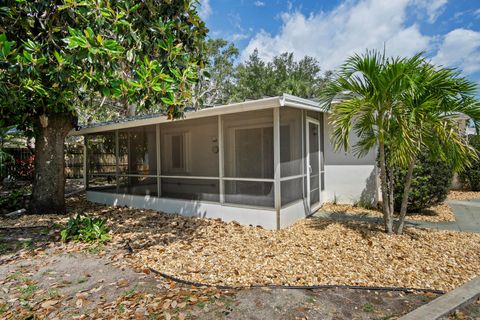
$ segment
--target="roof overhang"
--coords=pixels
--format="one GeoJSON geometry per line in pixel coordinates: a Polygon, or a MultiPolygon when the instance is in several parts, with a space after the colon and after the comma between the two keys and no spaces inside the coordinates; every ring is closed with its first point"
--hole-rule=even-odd
{"type": "Polygon", "coordinates": [[[184,118],[173,120],[169,119],[165,116],[161,116],[141,119],[127,120],[103,124],[99,124],[86,127],[79,130],[73,130],[68,134],[71,136],[91,134],[108,131],[144,126],[175,121],[182,121],[192,119],[214,116],[251,111],[268,109],[278,107],[290,107],[322,112],[318,102],[286,94],[280,96],[267,98],[236,103],[208,108],[202,109],[196,111],[186,112],[184,118]]]}

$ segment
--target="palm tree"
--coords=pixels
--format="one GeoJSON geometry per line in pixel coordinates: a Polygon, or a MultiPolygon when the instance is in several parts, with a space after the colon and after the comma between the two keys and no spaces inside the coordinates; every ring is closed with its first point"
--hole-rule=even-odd
{"type": "MultiPolygon", "coordinates": [[[[405,112],[403,122],[410,135],[414,138],[415,144],[414,149],[409,153],[408,168],[404,184],[397,234],[402,234],[407,210],[409,192],[416,160],[422,149],[427,149],[432,156],[439,158],[450,165],[457,172],[470,165],[472,160],[476,157],[475,149],[469,145],[467,137],[459,131],[459,118],[467,116],[472,119],[477,127],[480,119],[480,107],[475,97],[476,85],[467,79],[462,77],[453,69],[439,68],[425,62],[419,68],[415,69],[413,74],[409,76],[411,80],[411,87],[401,95],[405,112]]],[[[398,136],[401,144],[402,132],[398,131],[398,136]]]]}
{"type": "Polygon", "coordinates": [[[326,109],[332,112],[331,122],[334,129],[332,138],[335,149],[342,148],[346,151],[350,149],[350,135],[352,131],[360,138],[352,149],[357,156],[363,156],[373,149],[378,149],[384,223],[386,233],[393,233],[394,221],[393,166],[409,166],[405,184],[404,203],[398,232],[402,233],[411,179],[416,158],[422,147],[427,146],[432,152],[437,150],[442,158],[447,158],[447,152],[453,152],[457,169],[463,167],[472,155],[471,150],[457,130],[458,126],[455,121],[455,115],[463,113],[479,119],[478,106],[474,102],[474,86],[450,69],[438,69],[428,64],[420,54],[407,58],[388,58],[376,51],[368,51],[363,55],[354,55],[346,60],[333,79],[327,86],[322,97],[326,109]],[[332,104],[332,100],[340,97],[340,103],[332,104]]]}

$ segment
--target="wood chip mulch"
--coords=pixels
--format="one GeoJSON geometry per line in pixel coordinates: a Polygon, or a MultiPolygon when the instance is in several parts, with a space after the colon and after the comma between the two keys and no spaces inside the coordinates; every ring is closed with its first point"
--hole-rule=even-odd
{"type": "MultiPolygon", "coordinates": [[[[410,220],[421,221],[437,222],[450,221],[455,221],[455,216],[450,206],[446,203],[442,203],[426,209],[419,213],[407,213],[406,219],[410,220]]],[[[381,210],[375,209],[367,209],[357,206],[346,204],[340,204],[326,203],[321,207],[321,211],[345,214],[357,215],[371,217],[383,217],[381,210]]]]}
{"type": "Polygon", "coordinates": [[[455,200],[462,201],[467,200],[480,199],[480,192],[470,191],[457,190],[453,190],[451,191],[450,191],[448,196],[448,200],[455,200]]]}
{"type": "MultiPolygon", "coordinates": [[[[242,226],[234,222],[227,223],[217,220],[193,218],[164,214],[153,211],[93,205],[80,198],[73,204],[72,215],[76,212],[106,217],[112,229],[113,245],[128,245],[135,251],[124,259],[134,267],[140,269],[150,267],[162,272],[185,280],[209,284],[241,286],[256,285],[321,285],[326,284],[425,288],[443,290],[450,290],[480,275],[480,234],[407,228],[404,236],[388,235],[383,232],[380,225],[355,222],[341,222],[324,219],[305,219],[286,229],[278,231],[271,231],[256,227],[242,226]]],[[[44,217],[43,223],[55,223],[54,216],[44,217]]],[[[26,216],[23,222],[28,224],[35,220],[36,216],[26,216]]]]}

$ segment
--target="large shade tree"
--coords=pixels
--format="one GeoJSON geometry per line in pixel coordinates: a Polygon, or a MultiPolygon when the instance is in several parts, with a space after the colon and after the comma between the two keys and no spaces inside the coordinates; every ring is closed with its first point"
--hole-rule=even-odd
{"type": "Polygon", "coordinates": [[[269,96],[277,96],[286,93],[306,98],[317,98],[328,79],[330,72],[322,73],[318,61],[314,58],[306,56],[297,61],[292,53],[283,53],[277,56],[273,57],[272,61],[265,61],[261,59],[256,49],[246,61],[242,62],[236,67],[234,89],[231,96],[231,100],[236,101],[242,101],[246,99],[257,99],[269,96]]]}
{"type": "Polygon", "coordinates": [[[197,14],[195,1],[129,0],[96,0],[86,1],[68,0],[44,1],[6,0],[0,4],[0,118],[0,127],[14,125],[34,135],[36,143],[35,174],[30,210],[35,213],[54,212],[64,212],[64,140],[68,132],[75,126],[77,117],[87,108],[101,110],[115,101],[132,114],[146,110],[163,112],[171,118],[182,117],[183,109],[191,100],[194,86],[198,77],[198,71],[204,64],[203,44],[207,29],[197,14]]]}
{"type": "Polygon", "coordinates": [[[378,151],[384,221],[386,233],[394,232],[394,177],[392,169],[396,166],[408,167],[397,233],[402,233],[408,202],[408,196],[413,170],[418,154],[425,149],[433,156],[439,157],[452,165],[455,169],[460,170],[470,163],[475,154],[460,131],[459,116],[469,115],[476,123],[480,120],[480,110],[475,95],[475,85],[461,77],[454,70],[437,67],[430,64],[420,54],[410,58],[387,58],[377,51],[370,51],[363,55],[353,55],[343,64],[331,83],[327,85],[323,98],[326,108],[332,110],[333,139],[335,148],[349,150],[351,134],[358,135],[359,139],[352,149],[359,156],[363,156],[373,149],[378,151]],[[332,104],[333,99],[339,99],[338,104],[332,104]]]}

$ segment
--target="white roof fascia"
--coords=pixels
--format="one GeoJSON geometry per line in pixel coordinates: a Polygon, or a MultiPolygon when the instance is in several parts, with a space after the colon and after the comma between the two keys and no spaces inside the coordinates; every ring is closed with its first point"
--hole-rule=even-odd
{"type": "Polygon", "coordinates": [[[122,129],[151,125],[168,122],[177,121],[181,121],[198,118],[236,113],[250,111],[266,109],[284,106],[322,112],[318,102],[293,96],[288,94],[283,94],[282,96],[272,97],[256,100],[242,102],[202,109],[186,113],[184,118],[173,120],[169,119],[165,116],[161,116],[120,122],[83,128],[77,131],[73,130],[69,133],[69,136],[75,136],[122,129]]]}
{"type": "Polygon", "coordinates": [[[164,116],[127,121],[84,128],[77,131],[73,130],[68,134],[72,136],[89,134],[135,127],[151,125],[161,123],[176,121],[181,121],[198,118],[234,113],[258,110],[278,107],[280,104],[279,97],[272,97],[263,99],[248,101],[215,107],[207,108],[185,113],[185,117],[181,119],[172,120],[164,116]]]}

